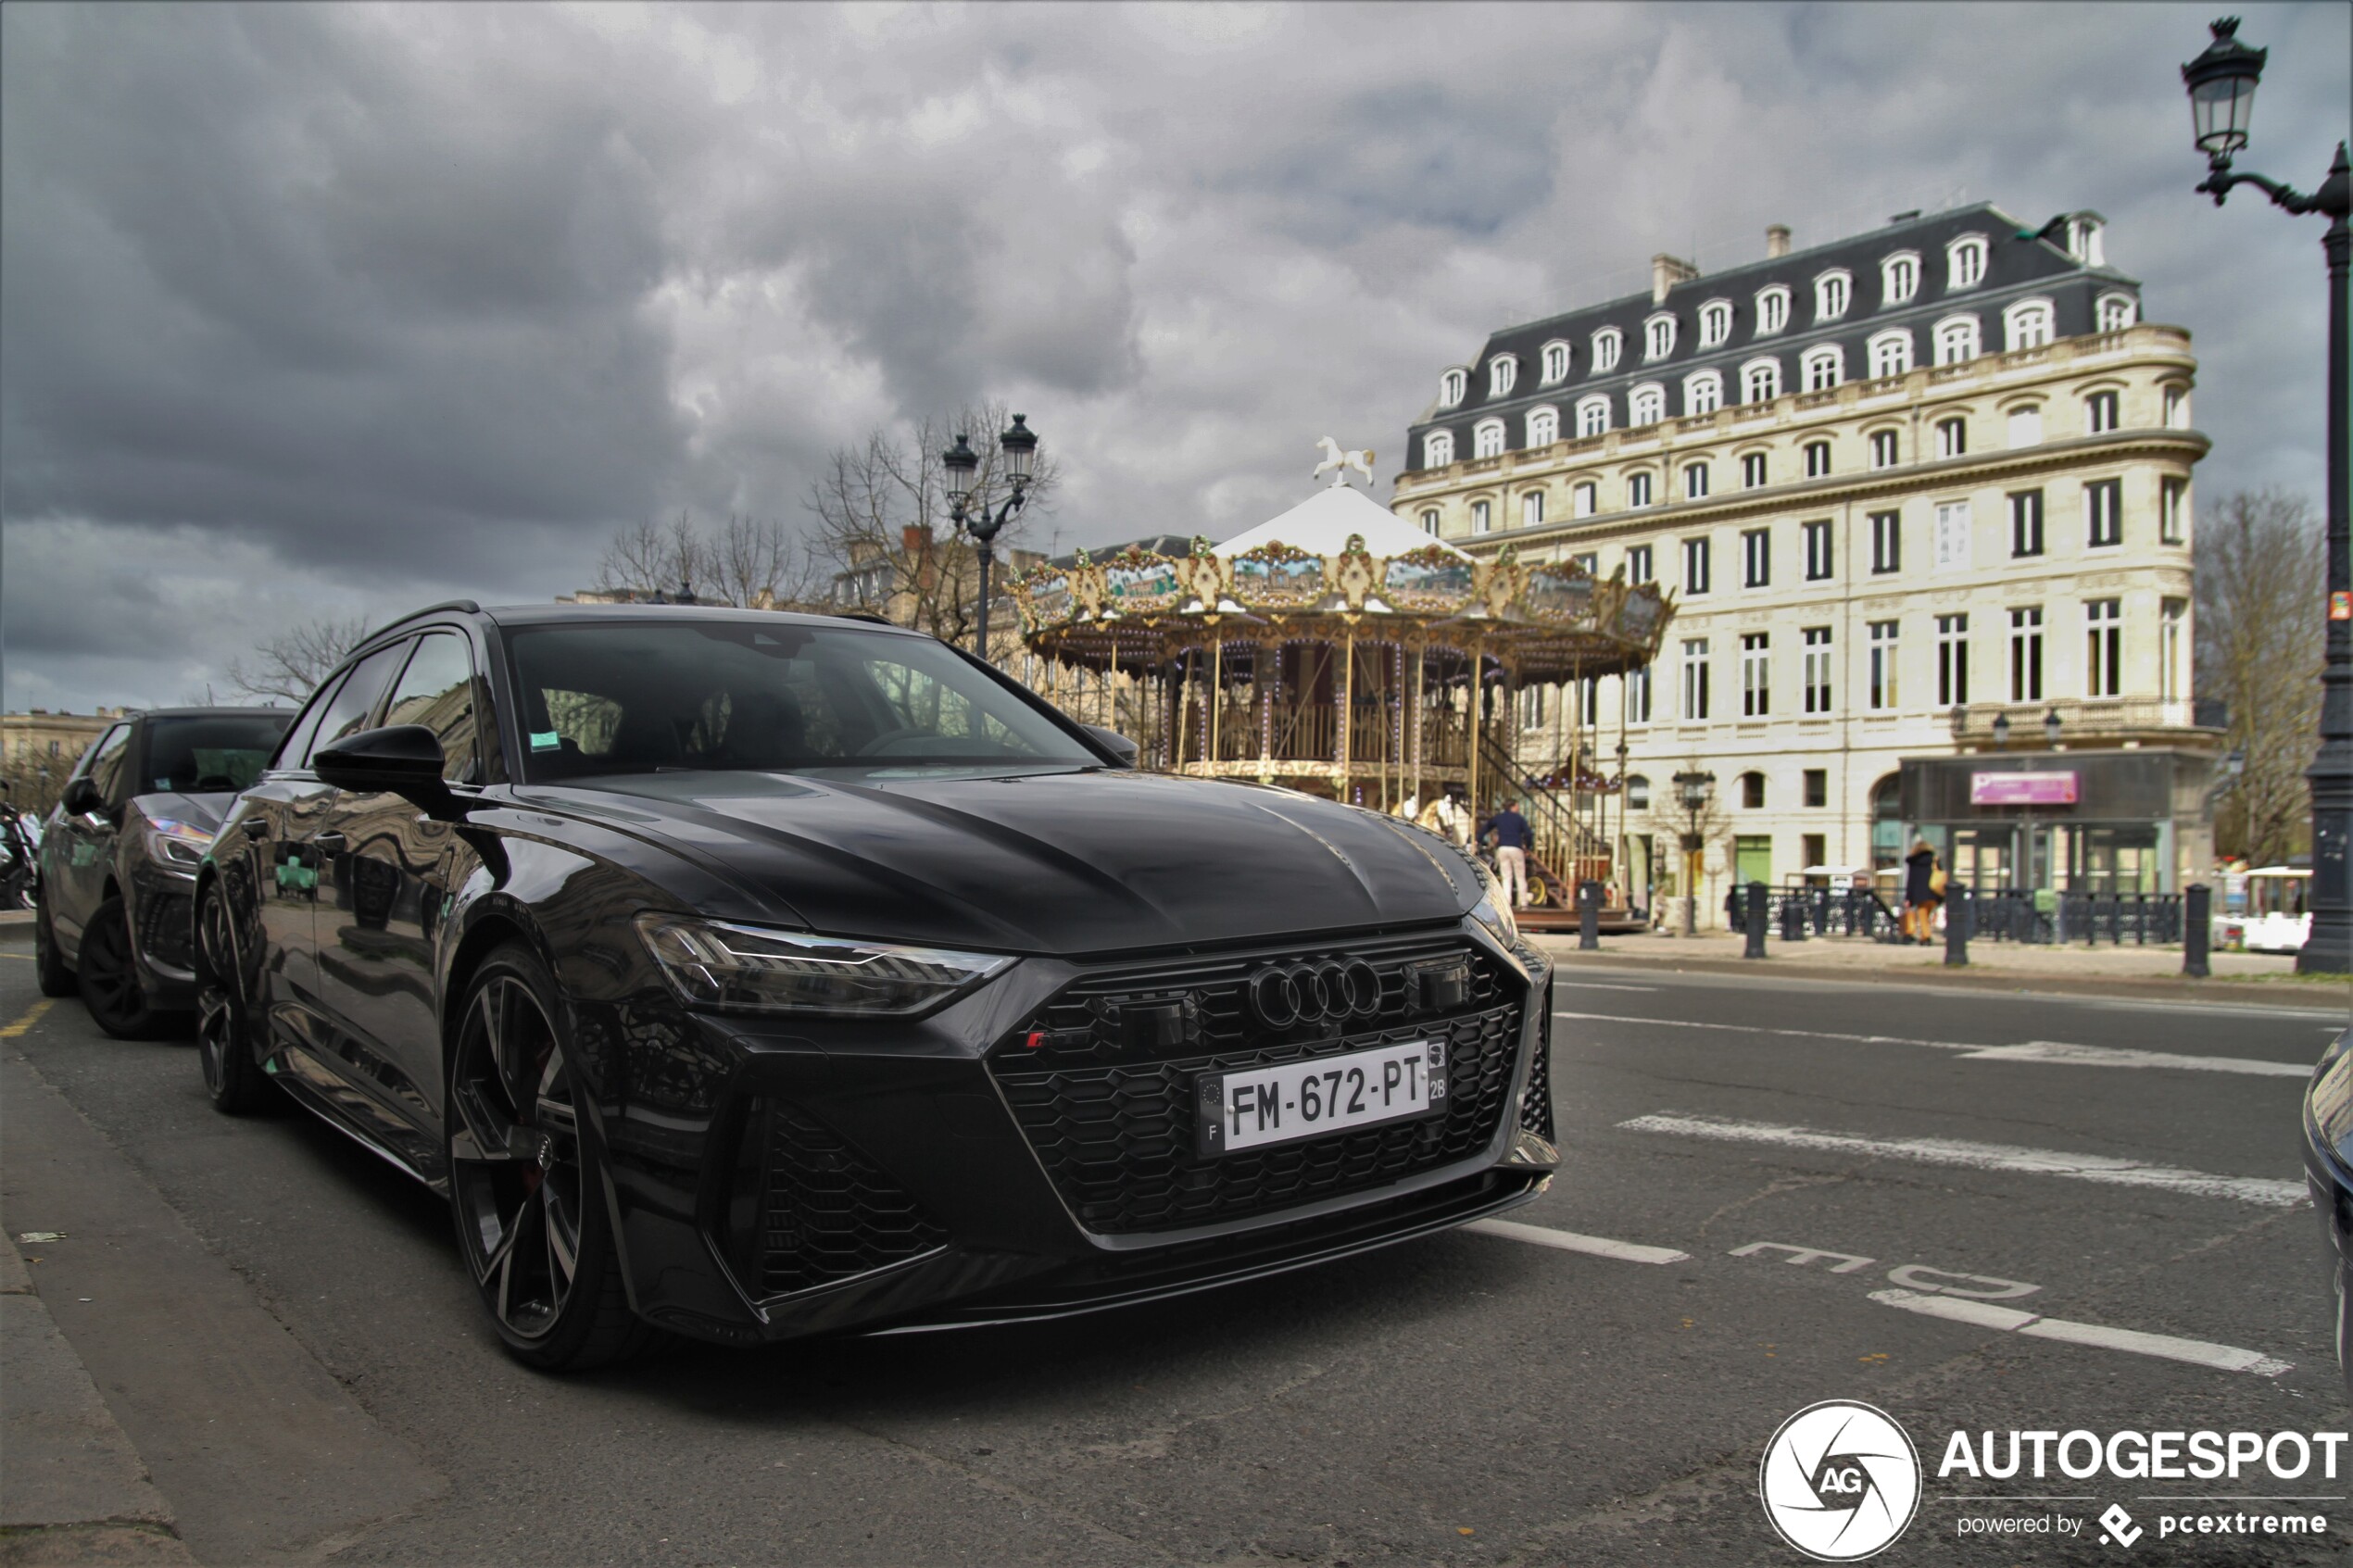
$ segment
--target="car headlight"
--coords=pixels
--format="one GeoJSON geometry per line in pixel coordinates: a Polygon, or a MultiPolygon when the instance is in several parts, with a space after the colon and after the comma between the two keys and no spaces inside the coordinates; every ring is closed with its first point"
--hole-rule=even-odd
{"type": "Polygon", "coordinates": [[[150,859],[166,869],[193,874],[199,870],[215,836],[213,831],[190,822],[169,819],[151,819],[145,826],[145,844],[150,859]]]}
{"type": "Polygon", "coordinates": [[[1478,875],[1482,891],[1482,897],[1470,912],[1470,916],[1487,929],[1507,951],[1517,949],[1521,943],[1516,922],[1507,901],[1500,896],[1499,884],[1493,873],[1484,863],[1474,857],[1467,857],[1478,875]]]}
{"type": "Polygon", "coordinates": [[[688,1003],[735,1010],[904,1018],[924,1012],[994,975],[1014,961],[1009,957],[905,947],[648,912],[636,917],[636,928],[668,980],[688,1003]]]}

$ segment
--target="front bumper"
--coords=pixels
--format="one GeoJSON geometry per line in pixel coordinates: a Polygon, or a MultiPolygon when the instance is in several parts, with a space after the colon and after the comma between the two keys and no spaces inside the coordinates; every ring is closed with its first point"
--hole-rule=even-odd
{"type": "Polygon", "coordinates": [[[1134,1303],[1328,1261],[1500,1211],[1535,1196],[1554,1163],[1547,1069],[1550,971],[1531,949],[1510,953],[1467,926],[1162,960],[1091,965],[1032,959],[928,1020],[887,1025],[814,1020],[790,1025],[686,1012],[663,997],[579,1017],[589,1051],[609,1030],[623,1075],[604,1098],[609,1167],[633,1302],[648,1319],[694,1336],[737,1345],[840,1331],[888,1332],[1054,1316],[1134,1303]],[[1450,1040],[1450,1107],[1444,1118],[1378,1126],[1210,1160],[1192,1154],[1192,1080],[1197,1074],[1318,1056],[1442,1032],[1450,1040]],[[1237,987],[1257,965],[1326,955],[1365,956],[1384,976],[1381,1010],[1351,1025],[1265,1032],[1239,1014],[1237,987]],[[1171,997],[1185,1002],[1185,1028],[1140,1042],[1123,1018],[1140,1006],[1164,1020],[1171,997]],[[1416,989],[1422,972],[1459,960],[1475,984],[1468,991],[1416,989]]]}
{"type": "Polygon", "coordinates": [[[198,997],[193,958],[195,875],[168,871],[142,858],[125,881],[133,959],[148,1006],[163,1011],[185,1010],[195,1007],[198,997]]]}

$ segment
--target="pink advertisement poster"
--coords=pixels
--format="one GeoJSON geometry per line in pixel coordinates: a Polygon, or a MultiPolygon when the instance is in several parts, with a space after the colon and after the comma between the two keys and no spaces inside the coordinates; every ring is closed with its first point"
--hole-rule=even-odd
{"type": "Polygon", "coordinates": [[[1971,776],[1971,804],[1976,805],[2072,805],[2078,801],[2078,776],[2073,771],[2025,772],[1974,772],[1971,776]]]}

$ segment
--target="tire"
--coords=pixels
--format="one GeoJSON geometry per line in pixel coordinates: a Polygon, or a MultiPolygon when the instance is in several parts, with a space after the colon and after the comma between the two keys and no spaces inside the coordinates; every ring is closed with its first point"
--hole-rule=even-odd
{"type": "Polygon", "coordinates": [[[262,1070],[255,1053],[255,1037],[244,982],[245,972],[236,950],[234,924],[226,897],[217,884],[208,884],[198,897],[195,962],[198,984],[197,1046],[206,1090],[215,1108],[227,1115],[246,1115],[276,1107],[283,1094],[262,1070]]]}
{"type": "Polygon", "coordinates": [[[108,1035],[126,1040],[149,1040],[170,1033],[181,1017],[150,1007],[136,969],[126,907],[119,895],[104,900],[84,930],[78,964],[79,992],[92,1018],[108,1035]]]}
{"type": "Polygon", "coordinates": [[[526,1365],[544,1371],[585,1371],[633,1357],[661,1336],[629,1309],[607,1209],[600,1153],[585,1128],[585,1086],[573,1070],[553,978],[535,954],[517,945],[497,949],[476,972],[457,1022],[444,1124],[452,1206],[459,1249],[508,1353],[526,1365]]]}
{"type": "Polygon", "coordinates": [[[38,903],[34,926],[34,957],[37,985],[43,996],[56,999],[79,994],[79,984],[73,969],[65,962],[56,938],[47,902],[44,898],[38,903]]]}

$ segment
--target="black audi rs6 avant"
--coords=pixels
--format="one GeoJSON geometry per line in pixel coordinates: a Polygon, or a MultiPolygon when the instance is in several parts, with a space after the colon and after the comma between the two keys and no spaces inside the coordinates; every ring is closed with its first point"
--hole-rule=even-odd
{"type": "Polygon", "coordinates": [[[1333,1259],[1494,1213],[1533,1196],[1555,1163],[1547,1076],[1550,973],[1464,855],[1409,823],[1281,789],[1139,772],[1122,738],[1078,724],[983,663],[930,637],[854,619],[645,606],[495,608],[458,602],[379,631],[313,696],[216,836],[196,892],[201,1061],[215,1103],[239,1112],[282,1092],[451,1199],[459,1248],[507,1347],[532,1365],[583,1368],[626,1354],[664,1330],[728,1344],[1040,1318],[1145,1300],[1333,1259]]]}

